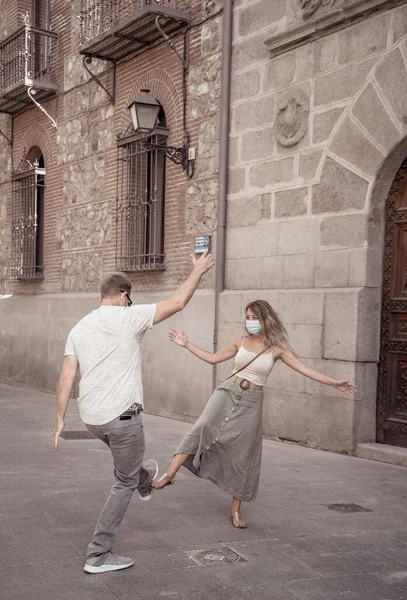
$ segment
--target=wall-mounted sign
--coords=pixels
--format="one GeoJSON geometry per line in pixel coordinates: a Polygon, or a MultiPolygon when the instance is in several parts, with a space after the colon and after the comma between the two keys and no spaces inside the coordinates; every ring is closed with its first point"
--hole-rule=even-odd
{"type": "Polygon", "coordinates": [[[211,236],[197,236],[195,239],[195,252],[196,254],[200,254],[204,252],[206,250],[210,251],[211,236]]]}

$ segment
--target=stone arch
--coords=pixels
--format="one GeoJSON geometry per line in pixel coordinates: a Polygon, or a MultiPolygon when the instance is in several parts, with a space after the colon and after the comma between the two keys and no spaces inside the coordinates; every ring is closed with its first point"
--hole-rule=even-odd
{"type": "MultiPolygon", "coordinates": [[[[393,163],[393,176],[402,162],[397,163],[398,148],[407,133],[407,109],[404,104],[407,93],[407,59],[404,48],[407,36],[403,36],[389,52],[383,55],[374,63],[366,74],[366,80],[353,100],[346,106],[333,127],[318,168],[318,183],[314,184],[312,210],[314,214],[333,213],[343,214],[349,211],[369,214],[369,219],[382,220],[378,212],[376,183],[383,180],[382,173],[386,173],[393,163]],[[352,194],[353,198],[341,198],[342,185],[335,189],[335,182],[345,182],[352,194]],[[338,203],[324,201],[328,189],[332,196],[338,196],[338,203]]],[[[391,186],[391,175],[386,185],[391,186]]],[[[383,198],[381,207],[383,211],[383,198]]]]}
{"type": "Polygon", "coordinates": [[[144,76],[138,78],[127,95],[125,102],[120,110],[117,126],[117,131],[124,133],[130,124],[130,117],[127,108],[130,104],[139,94],[141,89],[145,88],[149,89],[151,94],[162,104],[166,117],[167,126],[172,132],[182,126],[182,98],[173,80],[168,73],[161,69],[154,69],[144,76]]]}

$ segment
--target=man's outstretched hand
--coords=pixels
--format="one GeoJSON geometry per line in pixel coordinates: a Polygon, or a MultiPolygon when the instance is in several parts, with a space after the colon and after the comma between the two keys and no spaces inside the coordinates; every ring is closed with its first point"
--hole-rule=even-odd
{"type": "Polygon", "coordinates": [[[194,268],[200,270],[202,274],[207,272],[214,266],[215,262],[212,255],[208,253],[206,249],[198,259],[193,255],[191,255],[193,263],[194,268]]]}

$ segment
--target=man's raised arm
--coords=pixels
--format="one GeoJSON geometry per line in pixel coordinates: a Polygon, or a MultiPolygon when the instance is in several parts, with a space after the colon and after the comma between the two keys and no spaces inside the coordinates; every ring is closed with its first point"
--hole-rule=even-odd
{"type": "Polygon", "coordinates": [[[194,267],[192,273],[184,283],[178,288],[173,293],[170,297],[163,301],[157,303],[156,311],[153,323],[157,324],[184,309],[187,304],[196,290],[203,275],[213,267],[214,263],[213,256],[206,251],[197,259],[193,258],[193,263],[194,267]]]}

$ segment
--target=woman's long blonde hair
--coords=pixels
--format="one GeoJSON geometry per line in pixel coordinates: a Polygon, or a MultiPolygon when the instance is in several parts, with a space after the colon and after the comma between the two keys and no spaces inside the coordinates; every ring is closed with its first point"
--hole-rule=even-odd
{"type": "Polygon", "coordinates": [[[249,303],[246,307],[246,314],[249,308],[256,314],[260,322],[262,328],[260,334],[261,339],[266,346],[271,348],[278,347],[284,350],[292,350],[289,345],[288,340],[288,334],[279,317],[268,302],[263,300],[257,300],[249,303]]]}

